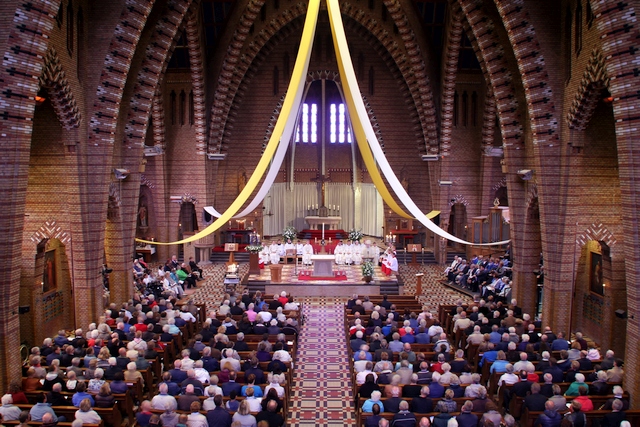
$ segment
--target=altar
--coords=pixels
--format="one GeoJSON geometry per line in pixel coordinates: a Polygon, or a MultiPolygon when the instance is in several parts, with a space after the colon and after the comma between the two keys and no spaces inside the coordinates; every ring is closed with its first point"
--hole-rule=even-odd
{"type": "Polygon", "coordinates": [[[309,224],[309,228],[312,229],[322,230],[323,223],[325,230],[336,230],[341,221],[341,216],[328,216],[324,217],[320,216],[306,216],[305,221],[309,224]]]}
{"type": "Polygon", "coordinates": [[[320,254],[310,256],[313,263],[314,268],[313,272],[312,277],[326,277],[333,276],[333,265],[335,262],[335,255],[320,254]]]}

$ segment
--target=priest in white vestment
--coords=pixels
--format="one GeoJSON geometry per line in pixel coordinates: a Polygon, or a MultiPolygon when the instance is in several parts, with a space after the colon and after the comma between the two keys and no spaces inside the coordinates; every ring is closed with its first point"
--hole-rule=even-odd
{"type": "Polygon", "coordinates": [[[361,265],[363,256],[363,250],[364,246],[359,243],[361,242],[357,241],[356,241],[353,246],[352,253],[352,258],[355,265],[361,265]]]}
{"type": "Polygon", "coordinates": [[[344,248],[344,264],[349,265],[353,264],[353,255],[352,250],[353,252],[353,246],[351,241],[348,241],[344,248]]]}
{"type": "Polygon", "coordinates": [[[336,246],[334,250],[335,260],[336,264],[341,265],[345,264],[344,263],[344,252],[345,244],[344,246],[341,240],[336,246]]]}
{"type": "Polygon", "coordinates": [[[302,255],[302,263],[305,265],[310,265],[312,264],[311,257],[312,256],[314,251],[312,246],[308,240],[307,240],[306,244],[303,246],[302,255]]]}
{"type": "Polygon", "coordinates": [[[260,253],[260,261],[263,265],[267,265],[269,263],[270,257],[270,251],[269,246],[265,245],[264,245],[262,250],[260,253]]]}
{"type": "Polygon", "coordinates": [[[278,264],[280,259],[278,243],[276,241],[272,241],[272,242],[269,248],[270,256],[270,260],[271,264],[278,264]]]}

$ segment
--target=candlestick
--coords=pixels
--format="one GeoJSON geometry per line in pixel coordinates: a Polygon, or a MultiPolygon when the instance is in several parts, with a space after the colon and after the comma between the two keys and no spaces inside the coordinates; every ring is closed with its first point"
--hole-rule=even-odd
{"type": "Polygon", "coordinates": [[[231,223],[233,222],[229,221],[229,228],[231,228],[231,223]]]}

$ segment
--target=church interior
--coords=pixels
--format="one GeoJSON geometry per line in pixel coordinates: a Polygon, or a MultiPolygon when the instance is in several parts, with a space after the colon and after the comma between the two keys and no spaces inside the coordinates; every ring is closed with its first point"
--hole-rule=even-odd
{"type": "MultiPolygon", "coordinates": [[[[286,112],[286,99],[302,43],[311,0],[33,0],[0,2],[0,45],[3,55],[0,77],[0,141],[4,149],[0,169],[1,214],[0,267],[5,297],[0,300],[0,384],[4,389],[21,375],[25,352],[62,330],[72,331],[98,321],[108,303],[121,304],[134,296],[131,263],[142,253],[154,267],[175,255],[208,266],[227,243],[251,244],[257,235],[267,245],[290,225],[315,244],[330,237],[332,246],[354,229],[384,248],[391,242],[401,249],[417,243],[441,272],[454,255],[503,254],[506,248],[480,245],[508,239],[512,268],[512,296],[525,313],[532,313],[554,331],[580,332],[624,360],[624,385],[633,409],[640,409],[640,195],[635,178],[640,175],[639,115],[637,110],[640,88],[637,0],[351,0],[338,2],[348,51],[366,117],[394,177],[380,178],[386,188],[399,183],[412,202],[442,230],[465,243],[448,240],[402,209],[409,209],[398,194],[383,195],[378,185],[380,157],[370,164],[356,142],[355,113],[345,100],[348,83],[336,47],[328,1],[321,0],[307,70],[302,79],[300,109],[286,112]],[[265,194],[259,188],[266,178],[252,176],[265,159],[272,136],[287,113],[294,115],[285,153],[265,194]],[[244,193],[248,195],[231,217],[260,193],[259,203],[244,216],[229,218],[208,235],[188,240],[218,221],[204,207],[223,213],[244,193]],[[105,267],[110,270],[108,295],[103,282],[105,267]],[[544,281],[537,277],[543,263],[544,281]]],[[[418,298],[416,286],[405,286],[404,293],[418,298]]]]}

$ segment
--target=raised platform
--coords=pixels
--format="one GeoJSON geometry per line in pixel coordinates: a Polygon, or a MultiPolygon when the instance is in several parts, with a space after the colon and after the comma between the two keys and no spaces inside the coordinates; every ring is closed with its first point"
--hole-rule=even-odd
{"type": "Polygon", "coordinates": [[[248,278],[248,283],[261,283],[266,286],[271,285],[289,285],[303,287],[307,287],[320,286],[324,287],[331,286],[339,287],[347,285],[368,286],[378,286],[381,284],[397,285],[398,281],[396,275],[387,276],[376,266],[374,270],[373,280],[369,285],[363,280],[361,267],[357,265],[333,265],[333,272],[342,273],[347,276],[347,280],[323,280],[323,278],[316,279],[312,276],[313,272],[313,266],[304,266],[298,265],[297,271],[294,265],[290,264],[279,264],[282,266],[281,281],[274,283],[271,282],[271,272],[268,266],[263,270],[260,270],[260,274],[250,274],[248,278]],[[299,275],[310,276],[301,281],[299,275]]]}

